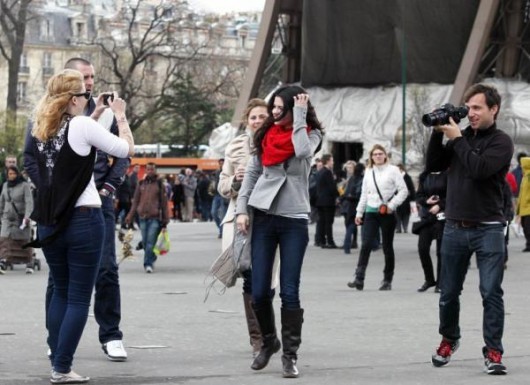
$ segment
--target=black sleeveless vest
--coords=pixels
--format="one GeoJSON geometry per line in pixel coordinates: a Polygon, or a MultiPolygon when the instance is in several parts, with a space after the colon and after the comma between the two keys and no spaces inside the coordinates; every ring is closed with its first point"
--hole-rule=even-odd
{"type": "Polygon", "coordinates": [[[33,212],[31,218],[41,225],[56,225],[55,233],[44,239],[39,239],[38,234],[36,240],[26,246],[31,247],[41,247],[50,243],[66,228],[71,218],[77,201],[89,183],[93,173],[96,151],[93,146],[88,156],[80,156],[69,146],[68,137],[70,118],[63,123],[63,124],[56,136],[46,142],[42,142],[33,137],[33,148],[39,171],[40,184],[37,188],[38,192],[33,212]]]}

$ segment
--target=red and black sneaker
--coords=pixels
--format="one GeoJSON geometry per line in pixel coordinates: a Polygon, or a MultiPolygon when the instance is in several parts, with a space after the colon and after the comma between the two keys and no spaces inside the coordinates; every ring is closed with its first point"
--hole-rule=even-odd
{"type": "Polygon", "coordinates": [[[447,365],[450,361],[452,355],[457,350],[459,346],[459,340],[453,341],[448,340],[443,338],[438,348],[436,349],[435,354],[432,355],[432,362],[433,366],[437,367],[441,367],[447,365]]]}
{"type": "Polygon", "coordinates": [[[506,366],[502,362],[502,354],[500,351],[487,347],[483,347],[483,353],[484,359],[485,369],[484,369],[487,374],[494,375],[503,375],[507,374],[506,366]]]}

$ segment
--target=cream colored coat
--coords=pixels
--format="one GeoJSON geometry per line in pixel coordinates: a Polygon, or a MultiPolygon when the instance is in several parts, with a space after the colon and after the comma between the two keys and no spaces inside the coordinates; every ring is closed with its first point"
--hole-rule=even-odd
{"type": "Polygon", "coordinates": [[[241,183],[235,181],[235,170],[241,165],[246,166],[250,157],[252,145],[252,138],[248,128],[244,133],[233,139],[226,148],[224,162],[219,179],[218,190],[219,194],[225,198],[230,200],[226,214],[223,220],[222,250],[225,250],[232,242],[234,235],[234,225],[236,202],[241,183]]]}

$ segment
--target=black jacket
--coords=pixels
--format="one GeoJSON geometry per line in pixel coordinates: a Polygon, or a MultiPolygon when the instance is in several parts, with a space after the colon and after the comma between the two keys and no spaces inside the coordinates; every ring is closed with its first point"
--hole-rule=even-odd
{"type": "Polygon", "coordinates": [[[416,202],[419,207],[419,215],[421,218],[433,221],[436,220],[435,216],[429,212],[429,211],[433,204],[427,204],[427,200],[434,195],[438,195],[440,200],[436,203],[440,208],[440,212],[444,212],[446,203],[447,177],[447,172],[434,173],[424,172],[419,177],[419,182],[416,194],[416,202]]]}
{"type": "Polygon", "coordinates": [[[317,192],[316,207],[334,207],[336,204],[336,200],[338,196],[338,192],[332,171],[326,167],[322,167],[319,171],[317,175],[317,192]]]}
{"type": "Polygon", "coordinates": [[[443,137],[443,132],[433,131],[427,151],[426,171],[442,171],[448,169],[447,176],[448,181],[445,214],[447,219],[486,222],[505,222],[503,211],[504,204],[503,193],[503,186],[506,174],[509,168],[514,149],[513,143],[510,137],[494,125],[486,129],[478,130],[476,134],[472,128],[468,127],[462,132],[463,136],[449,141],[445,147],[442,143],[443,137]]]}

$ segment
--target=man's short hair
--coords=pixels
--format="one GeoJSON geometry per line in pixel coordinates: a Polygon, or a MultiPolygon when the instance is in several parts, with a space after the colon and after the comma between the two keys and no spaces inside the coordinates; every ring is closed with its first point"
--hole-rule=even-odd
{"type": "Polygon", "coordinates": [[[324,154],[323,156],[322,154],[321,161],[324,166],[325,165],[331,160],[332,156],[331,154],[324,154]]]}
{"type": "Polygon", "coordinates": [[[501,97],[496,88],[493,86],[481,83],[477,83],[469,87],[464,94],[464,102],[468,102],[470,98],[478,94],[484,94],[487,106],[491,109],[493,106],[497,105],[498,107],[497,113],[495,115],[495,120],[501,107],[501,97]]]}
{"type": "Polygon", "coordinates": [[[77,69],[77,67],[80,63],[81,64],[89,66],[92,65],[89,61],[83,58],[77,57],[72,58],[68,59],[64,66],[64,69],[77,69]]]}

